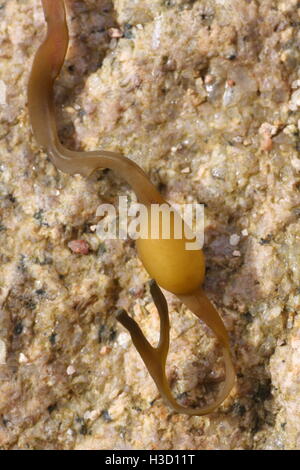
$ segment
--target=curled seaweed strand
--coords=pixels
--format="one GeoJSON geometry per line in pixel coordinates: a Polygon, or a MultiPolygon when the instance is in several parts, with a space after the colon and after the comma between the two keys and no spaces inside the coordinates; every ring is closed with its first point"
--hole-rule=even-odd
{"type": "MultiPolygon", "coordinates": [[[[217,335],[222,342],[222,349],[225,367],[225,378],[223,386],[218,395],[212,404],[197,408],[185,407],[178,403],[173,397],[166,375],[166,362],[169,349],[169,334],[170,326],[167,302],[161,290],[155,281],[151,281],[150,291],[160,317],[160,339],[157,347],[153,347],[146,338],[141,329],[135,320],[131,318],[125,310],[118,311],[116,316],[118,321],[129,331],[134,345],[139,353],[165,402],[176,412],[191,415],[204,415],[210,413],[214,410],[223,402],[230,392],[235,380],[235,374],[232,362],[227,338],[217,330],[217,335]]],[[[203,319],[197,302],[192,310],[199,318],[203,319]]],[[[209,309],[214,312],[217,324],[221,321],[217,312],[211,304],[209,309]]],[[[205,302],[211,303],[206,298],[205,302]]],[[[190,301],[190,307],[192,302],[190,301]]]]}

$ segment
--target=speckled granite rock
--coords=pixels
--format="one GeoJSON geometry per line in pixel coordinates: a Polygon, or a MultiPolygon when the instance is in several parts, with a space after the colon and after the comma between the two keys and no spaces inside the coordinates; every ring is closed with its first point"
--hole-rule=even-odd
{"type": "MultiPolygon", "coordinates": [[[[141,165],[170,201],[180,203],[192,200],[206,204],[207,292],[217,305],[230,332],[238,375],[237,387],[219,410],[207,417],[190,417],[173,414],[162,402],[126,332],[116,322],[112,314],[117,306],[133,312],[152,342],[158,338],[158,319],[146,285],[148,279],[129,241],[102,242],[90,228],[97,222],[96,209],[100,202],[115,202],[119,194],[132,194],[115,174],[100,171],[88,180],[59,173],[35,143],[29,128],[26,100],[26,86],[33,56],[43,37],[45,25],[39,0],[0,0],[0,263],[0,444],[1,448],[64,449],[264,449],[300,449],[299,333],[300,273],[299,121],[300,117],[299,23],[300,11],[297,0],[164,0],[117,0],[113,3],[103,0],[67,1],[71,41],[66,64],[56,86],[57,116],[62,140],[70,147],[91,149],[102,147],[121,151],[141,165]],[[82,238],[89,246],[88,254],[75,253],[70,242],[82,238]]],[[[172,338],[168,369],[174,392],[186,403],[212,399],[223,372],[213,335],[169,295],[172,324],[172,338]]]]}

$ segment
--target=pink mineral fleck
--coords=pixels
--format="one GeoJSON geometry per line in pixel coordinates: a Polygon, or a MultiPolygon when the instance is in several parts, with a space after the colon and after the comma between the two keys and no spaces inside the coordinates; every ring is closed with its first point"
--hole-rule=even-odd
{"type": "Polygon", "coordinates": [[[73,253],[78,254],[87,255],[89,252],[89,244],[84,240],[73,240],[68,243],[68,247],[70,248],[73,253]]]}
{"type": "Polygon", "coordinates": [[[108,29],[108,33],[111,38],[121,38],[123,36],[123,32],[118,28],[113,28],[113,27],[108,29]]]}

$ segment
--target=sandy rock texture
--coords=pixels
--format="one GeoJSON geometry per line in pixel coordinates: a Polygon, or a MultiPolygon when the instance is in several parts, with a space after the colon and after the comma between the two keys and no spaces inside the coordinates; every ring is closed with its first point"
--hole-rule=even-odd
{"type": "MultiPolygon", "coordinates": [[[[127,308],[139,322],[152,343],[157,340],[159,321],[147,287],[148,276],[137,259],[132,241],[102,241],[93,232],[99,203],[116,203],[118,195],[133,195],[117,175],[100,170],[87,180],[59,173],[34,141],[28,121],[26,88],[33,56],[45,33],[45,24],[39,0],[0,0],[0,423],[0,447],[8,449],[300,449],[300,327],[298,313],[300,301],[300,177],[300,111],[300,6],[297,0],[137,0],[67,0],[71,44],[63,71],[56,83],[57,120],[62,141],[70,147],[88,149],[103,148],[120,151],[137,162],[172,203],[197,202],[205,204],[207,275],[205,289],[220,311],[229,331],[238,377],[236,388],[219,410],[207,417],[189,417],[171,412],[161,400],[128,335],[112,315],[117,307],[127,308]]],[[[168,294],[172,325],[168,372],[175,396],[185,404],[202,403],[213,398],[223,377],[221,356],[213,334],[168,294]]]]}

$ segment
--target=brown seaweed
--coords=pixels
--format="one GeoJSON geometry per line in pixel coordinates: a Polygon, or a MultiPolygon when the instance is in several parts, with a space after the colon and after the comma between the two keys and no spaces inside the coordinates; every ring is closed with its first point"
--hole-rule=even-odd
{"type": "MultiPolygon", "coordinates": [[[[209,300],[201,286],[204,278],[205,264],[202,250],[190,251],[185,248],[186,238],[179,240],[172,236],[167,240],[161,238],[151,241],[151,237],[137,241],[138,255],[151,277],[155,279],[151,284],[151,293],[160,317],[160,341],[156,348],[152,347],[135,321],[124,311],[117,312],[117,319],[130,333],[134,344],[165,401],[177,412],[193,415],[202,415],[211,412],[223,402],[232,389],[235,379],[235,374],[230,352],[228,335],[222,320],[217,311],[209,300]],[[169,318],[167,302],[158,284],[178,297],[190,310],[210,327],[217,337],[222,347],[225,367],[225,380],[218,396],[212,404],[199,408],[188,408],[180,405],[173,397],[166,377],[165,368],[169,345],[169,318]]],[[[67,51],[69,39],[64,0],[42,0],[46,20],[48,27],[46,38],[36,53],[33,63],[28,86],[28,107],[33,134],[38,144],[46,151],[54,165],[60,170],[71,175],[77,173],[87,177],[99,168],[110,168],[126,180],[136,194],[139,203],[144,204],[149,210],[152,204],[168,205],[140,167],[120,153],[108,151],[72,151],[63,146],[59,140],[55,121],[53,87],[63,65],[67,51]]],[[[170,218],[171,232],[173,233],[174,218],[170,218]]]]}

